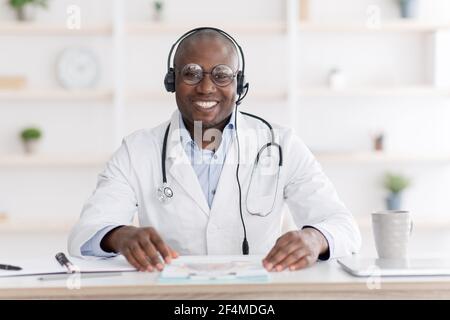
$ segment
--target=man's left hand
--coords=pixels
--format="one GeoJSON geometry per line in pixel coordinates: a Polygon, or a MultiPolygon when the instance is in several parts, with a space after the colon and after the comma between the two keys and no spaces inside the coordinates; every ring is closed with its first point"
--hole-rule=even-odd
{"type": "Polygon", "coordinates": [[[263,266],[269,271],[281,271],[287,268],[291,270],[296,270],[310,266],[317,261],[320,254],[325,253],[328,249],[328,244],[326,239],[321,232],[313,228],[306,228],[296,231],[291,231],[286,233],[279,238],[269,253],[263,260],[263,266]]]}

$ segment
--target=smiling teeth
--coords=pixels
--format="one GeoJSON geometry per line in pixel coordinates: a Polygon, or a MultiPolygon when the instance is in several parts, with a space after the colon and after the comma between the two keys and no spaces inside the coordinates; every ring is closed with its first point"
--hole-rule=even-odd
{"type": "Polygon", "coordinates": [[[199,106],[204,109],[208,109],[214,107],[219,102],[215,101],[196,101],[195,103],[199,106]]]}

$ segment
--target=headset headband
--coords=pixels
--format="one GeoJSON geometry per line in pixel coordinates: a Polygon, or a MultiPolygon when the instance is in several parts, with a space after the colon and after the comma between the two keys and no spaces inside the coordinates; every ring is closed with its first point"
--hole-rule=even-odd
{"type": "Polygon", "coordinates": [[[170,71],[170,69],[172,54],[175,48],[179,43],[190,35],[195,33],[201,30],[212,30],[217,32],[227,37],[238,49],[239,53],[241,57],[242,65],[242,71],[241,69],[242,74],[245,74],[245,60],[243,51],[241,47],[233,37],[226,32],[220,29],[212,27],[199,27],[194,29],[193,29],[183,34],[172,46],[169,52],[167,64],[167,71],[170,71]]]}

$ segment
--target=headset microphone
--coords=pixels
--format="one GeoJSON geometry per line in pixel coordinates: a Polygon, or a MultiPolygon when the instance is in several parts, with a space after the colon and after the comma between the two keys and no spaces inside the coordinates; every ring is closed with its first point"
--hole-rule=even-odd
{"type": "Polygon", "coordinates": [[[249,85],[250,84],[246,83],[243,88],[244,93],[242,94],[244,95],[240,94],[239,93],[238,98],[236,102],[236,107],[240,105],[242,101],[246,96],[248,92],[249,88],[249,85]]]}

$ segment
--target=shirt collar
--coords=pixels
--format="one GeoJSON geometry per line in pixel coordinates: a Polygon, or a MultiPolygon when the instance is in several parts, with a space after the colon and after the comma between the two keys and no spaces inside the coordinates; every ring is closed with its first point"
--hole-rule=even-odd
{"type": "MultiPolygon", "coordinates": [[[[181,113],[179,113],[179,119],[180,137],[181,143],[186,146],[187,145],[193,145],[195,144],[188,131],[186,127],[185,126],[181,113]]],[[[228,129],[233,130],[235,127],[235,114],[236,110],[234,109],[232,113],[229,121],[226,125],[224,129],[228,129]]]]}

